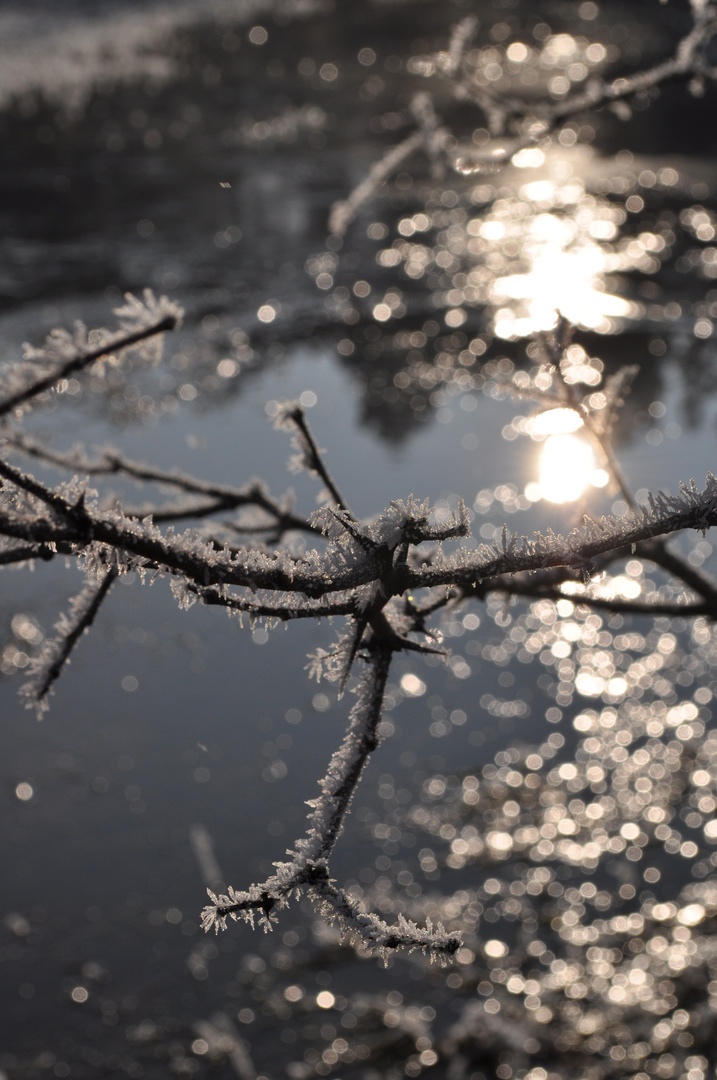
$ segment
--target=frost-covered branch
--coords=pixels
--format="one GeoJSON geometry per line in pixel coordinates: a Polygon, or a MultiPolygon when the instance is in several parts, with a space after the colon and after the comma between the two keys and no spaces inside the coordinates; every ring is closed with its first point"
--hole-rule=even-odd
{"type": "Polygon", "coordinates": [[[424,135],[422,130],[417,130],[391,149],[377,162],[372,166],[367,177],[351,192],[347,199],[335,203],[330,212],[328,225],[330,233],[339,236],[344,234],[362,206],[370,200],[384,182],[416,151],[424,144],[424,135]]]}
{"type": "Polygon", "coordinates": [[[464,587],[501,575],[561,566],[570,567],[588,577],[593,571],[593,560],[603,554],[686,529],[706,530],[717,522],[717,481],[710,473],[701,493],[693,481],[682,485],[678,497],[665,494],[650,496],[649,504],[621,517],[585,518],[585,524],[564,537],[553,533],[518,538],[505,530],[501,544],[483,545],[476,551],[462,549],[429,565],[413,566],[407,561],[394,563],[393,554],[407,541],[413,545],[467,534],[467,526],[459,522],[437,528],[430,524],[428,505],[410,500],[408,504],[394,503],[367,529],[354,535],[346,529],[349,519],[325,519],[330,542],[325,552],[312,552],[295,557],[282,550],[270,554],[248,548],[222,552],[191,531],[177,537],[169,530],[164,533],[151,521],[126,518],[119,509],[103,511],[80,490],[73,501],[0,460],[0,476],[39,500],[51,513],[19,514],[12,510],[13,495],[0,501],[0,535],[38,544],[64,543],[72,545],[77,556],[91,550],[101,565],[124,565],[127,555],[136,568],[165,570],[201,587],[234,585],[317,598],[370,585],[380,586],[384,599],[414,589],[442,585],[464,587]]]}
{"type": "Polygon", "coordinates": [[[406,540],[415,543],[445,539],[466,531],[465,522],[457,520],[446,526],[434,527],[428,519],[429,506],[411,499],[405,504],[396,500],[364,533],[362,542],[356,542],[343,524],[324,553],[312,552],[296,557],[283,550],[270,553],[246,548],[219,551],[195,532],[186,532],[177,538],[171,530],[164,533],[150,520],[128,519],[119,508],[103,512],[92,495],[81,488],[73,489],[74,500],[67,497],[63,490],[55,491],[6,462],[0,461],[0,475],[49,509],[50,513],[16,513],[14,490],[6,485],[6,498],[0,497],[0,535],[41,544],[70,543],[78,556],[91,549],[101,564],[107,560],[108,552],[127,569],[124,557],[130,556],[135,569],[158,569],[182,576],[200,586],[235,585],[317,597],[380,581],[385,577],[387,586],[392,577],[391,553],[406,540]]]}
{"type": "Polygon", "coordinates": [[[346,735],[332,758],[309,817],[308,830],[265,882],[216,894],[202,915],[205,928],[224,929],[230,917],[269,927],[294,894],[305,890],[328,920],[337,923],[346,938],[386,957],[394,949],[422,950],[439,960],[452,957],[461,942],[436,919],[422,927],[404,915],[391,925],[331,880],[329,863],[368,759],[379,744],[384,697],[392,656],[399,651],[440,653],[440,617],[457,605],[500,592],[537,599],[565,600],[614,613],[716,617],[717,587],[704,572],[664,547],[663,538],[686,529],[705,531],[717,523],[717,480],[710,474],[701,492],[692,480],[675,495],[652,494],[643,507],[633,501],[612,451],[611,432],[628,383],[625,373],[605,382],[600,396],[593,393],[596,374],[582,353],[579,365],[568,349],[569,328],[563,324],[543,343],[552,364],[532,378],[523,372],[514,388],[542,409],[569,408],[578,414],[630,508],[623,517],[588,518],[565,536],[551,532],[518,538],[505,529],[499,542],[474,548],[459,543],[470,535],[468,510],[460,500],[455,514],[439,518],[426,500],[395,500],[371,521],[357,521],[329,472],[301,407],[293,402],[279,410],[278,425],[292,431],[298,464],[319,476],[325,490],[325,505],[305,519],[272,497],[258,480],[241,487],[220,485],[135,462],[107,449],[92,459],[79,450],[62,454],[8,426],[2,447],[67,471],[101,477],[116,475],[178,491],[187,503],[130,510],[105,501],[76,476],[54,488],[0,457],[0,566],[59,554],[76,560],[93,581],[80,593],[37,658],[31,661],[25,694],[39,709],[118,575],[130,571],[153,578],[167,576],[181,608],[196,602],[269,623],[341,616],[345,620],[334,647],[316,650],[310,665],[312,674],[337,680],[341,692],[358,668],[359,681],[346,735]],[[616,561],[633,556],[660,566],[697,595],[695,601],[621,600],[587,588],[589,579],[616,561]],[[318,547],[310,551],[268,545],[289,530],[314,533],[318,547]],[[170,522],[194,516],[198,527],[176,534],[170,522]],[[236,518],[210,526],[201,519],[237,511],[236,518]],[[244,547],[217,539],[229,530],[244,537],[244,547]],[[578,581],[585,591],[568,594],[566,585],[578,581]],[[247,521],[243,511],[256,511],[263,519],[247,521]],[[457,542],[451,554],[443,549],[448,542],[457,542]],[[585,375],[590,393],[578,386],[585,375]]]}
{"type": "MultiPolygon", "coordinates": [[[[623,367],[604,381],[601,407],[597,410],[591,407],[590,386],[582,385],[569,351],[574,329],[562,315],[554,331],[540,336],[540,342],[551,364],[542,373],[542,377],[517,390],[512,384],[507,387],[516,396],[531,396],[542,411],[563,407],[573,410],[581,420],[583,429],[589,437],[611,479],[630,511],[635,514],[639,508],[615,454],[612,437],[613,429],[638,369],[635,365],[623,367]],[[550,378],[550,386],[544,386],[546,376],[550,378]]],[[[695,592],[704,601],[693,614],[717,612],[717,584],[705,574],[679,555],[668,550],[664,538],[640,541],[635,553],[661,567],[695,592]]],[[[627,604],[625,611],[638,612],[627,604]]],[[[585,360],[581,349],[578,356],[585,360]]],[[[675,613],[665,610],[664,614],[675,613]]]]}
{"type": "Polygon", "coordinates": [[[292,531],[318,534],[320,530],[303,517],[293,513],[288,498],[281,501],[270,494],[261,480],[253,480],[241,488],[208,482],[175,470],[167,471],[128,459],[114,449],[104,448],[97,457],[88,457],[81,448],[69,453],[58,452],[12,428],[3,435],[4,444],[35,459],[68,471],[95,477],[124,476],[140,482],[152,483],[190,495],[199,495],[205,501],[174,506],[146,506],[140,509],[124,508],[124,514],[130,518],[151,516],[156,523],[201,518],[233,510],[249,508],[262,511],[268,521],[245,526],[233,520],[226,523],[235,533],[265,535],[268,542],[278,543],[286,532],[292,531]]]}
{"type": "Polygon", "coordinates": [[[461,946],[462,940],[458,934],[448,933],[440,922],[434,927],[430,917],[423,928],[415,922],[399,914],[396,924],[390,925],[374,912],[365,912],[358,902],[328,879],[318,879],[311,886],[312,899],[318,902],[320,912],[328,921],[337,923],[352,944],[357,944],[386,958],[393,951],[402,947],[410,952],[421,950],[433,959],[443,963],[451,958],[461,946]]]}
{"type": "Polygon", "coordinates": [[[360,209],[397,170],[417,151],[423,150],[434,165],[440,158],[446,166],[461,174],[500,170],[511,162],[519,151],[542,143],[570,120],[607,106],[626,117],[631,114],[626,101],[638,94],[654,92],[664,83],[675,80],[689,81],[697,94],[704,81],[717,79],[717,68],[707,62],[707,50],[717,31],[717,17],[712,3],[692,7],[693,25],[676,46],[673,55],[647,69],[605,80],[598,76],[589,77],[585,90],[554,100],[547,98],[527,101],[481,85],[476,77],[481,61],[467,46],[477,29],[477,22],[471,15],[455,25],[448,50],[413,61],[413,70],[429,78],[437,75],[448,81],[457,100],[473,104],[482,112],[491,136],[485,145],[477,147],[454,132],[437,118],[430,95],[421,93],[415,95],[410,108],[418,128],[385,153],[372,167],[365,179],[343,200],[334,204],[329,217],[329,231],[342,237],[360,209]]]}
{"type": "Polygon", "coordinates": [[[700,493],[693,480],[680,486],[680,495],[672,496],[663,493],[649,496],[648,504],[620,517],[609,516],[594,520],[586,516],[584,525],[574,529],[565,537],[551,532],[546,535],[536,534],[534,539],[510,535],[504,527],[502,542],[491,545],[482,545],[475,554],[461,551],[433,566],[406,570],[402,582],[406,589],[444,585],[470,585],[498,575],[559,566],[571,567],[589,577],[593,570],[593,559],[617,548],[631,547],[643,541],[688,529],[704,531],[717,523],[717,480],[710,472],[704,488],[700,493]]]}
{"type": "Polygon", "coordinates": [[[205,605],[223,607],[233,613],[246,614],[253,618],[262,618],[284,622],[314,618],[328,618],[341,615],[354,615],[357,609],[357,604],[354,598],[343,599],[339,597],[324,601],[307,600],[293,607],[288,607],[280,602],[275,603],[265,602],[252,598],[230,596],[210,588],[193,587],[188,587],[190,593],[194,595],[205,605]]]}
{"type": "MultiPolygon", "coordinates": [[[[144,302],[127,293],[125,305],[115,311],[120,319],[120,329],[113,333],[96,330],[92,336],[88,334],[83,324],[77,323],[74,335],[64,330],[56,330],[46,340],[44,347],[38,350],[26,346],[25,363],[6,376],[4,386],[0,387],[0,417],[13,413],[37,396],[73,375],[77,374],[99,359],[113,355],[121,356],[126,351],[180,325],[183,315],[181,308],[164,297],[156,299],[150,290],[145,290],[144,302]],[[33,377],[38,367],[46,368],[42,375],[33,377]],[[92,337],[100,339],[98,344],[92,337]]],[[[155,348],[151,358],[158,359],[161,353],[155,348]]]]}
{"type": "Polygon", "coordinates": [[[304,469],[317,475],[324,484],[332,502],[341,510],[348,514],[348,507],[322,458],[322,454],[307,423],[304,410],[299,402],[289,402],[279,407],[276,417],[275,427],[293,432],[293,444],[297,452],[291,463],[291,468],[297,471],[304,469]]]}
{"type": "Polygon", "coordinates": [[[275,864],[277,872],[265,881],[242,892],[232,889],[219,896],[208,890],[212,903],[202,912],[202,924],[206,930],[226,929],[227,919],[242,919],[254,925],[256,917],[267,931],[276,920],[276,912],[287,905],[290,897],[307,887],[310,896],[329,920],[338,924],[345,935],[385,957],[396,948],[421,949],[435,957],[452,955],[460,945],[459,937],[447,934],[442,927],[421,929],[403,917],[391,928],[377,914],[361,912],[359,905],[334,885],[329,876],[329,860],[342,829],[355,791],[370,755],[379,745],[383,700],[391,659],[391,651],[381,646],[370,649],[356,693],[357,700],[350,712],[348,728],[340,747],[331,758],[326,775],[319,783],[321,795],[310,802],[309,828],[306,836],[295,843],[287,861],[275,864]]]}
{"type": "Polygon", "coordinates": [[[9,545],[0,550],[0,566],[5,565],[10,565],[14,563],[24,563],[37,558],[48,561],[52,559],[57,552],[55,548],[45,545],[24,545],[11,542],[9,545]]]}
{"type": "Polygon", "coordinates": [[[27,698],[28,704],[35,707],[39,715],[48,708],[47,699],[54,683],[60,675],[64,666],[69,663],[71,654],[81,637],[92,625],[99,609],[117,576],[117,570],[110,569],[96,582],[89,582],[71,602],[69,615],[63,614],[55,627],[56,636],[46,641],[39,656],[32,661],[28,669],[29,681],[21,688],[21,694],[27,698]]]}
{"type": "MultiPolygon", "coordinates": [[[[598,77],[590,78],[585,90],[556,101],[525,102],[476,88],[471,63],[463,61],[463,77],[455,80],[455,94],[461,100],[471,100],[484,110],[489,120],[489,126],[494,136],[501,136],[510,122],[518,129],[518,134],[505,145],[490,145],[483,150],[457,149],[452,164],[461,172],[487,165],[507,164],[520,149],[538,143],[568,119],[608,105],[617,108],[628,99],[641,92],[651,91],[666,82],[677,79],[715,79],[715,69],[706,62],[706,49],[717,31],[717,22],[714,5],[706,4],[699,8],[693,8],[693,26],[678,43],[672,56],[648,69],[606,81],[598,77]]],[[[455,79],[455,66],[443,64],[438,67],[445,74],[455,79]]]]}

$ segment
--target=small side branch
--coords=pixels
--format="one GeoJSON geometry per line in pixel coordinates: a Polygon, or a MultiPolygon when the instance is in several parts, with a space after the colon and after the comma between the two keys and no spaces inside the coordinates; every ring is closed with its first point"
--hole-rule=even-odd
{"type": "Polygon", "coordinates": [[[89,583],[71,602],[69,616],[63,614],[56,626],[57,635],[46,642],[39,657],[32,661],[29,669],[30,679],[20,690],[26,698],[28,707],[35,707],[39,715],[48,708],[47,699],[53,685],[70,659],[71,654],[81,637],[92,624],[117,575],[115,570],[109,569],[98,583],[89,583]]]}
{"type": "Polygon", "coordinates": [[[30,561],[38,558],[45,561],[51,560],[57,552],[46,546],[32,545],[11,546],[0,550],[0,566],[30,561]]]}
{"type": "Polygon", "coordinates": [[[393,147],[378,161],[372,166],[367,177],[355,188],[345,200],[335,203],[331,209],[329,220],[329,230],[332,235],[343,236],[363,205],[371,199],[384,181],[388,179],[403,162],[424,145],[425,138],[423,130],[416,130],[400,143],[393,147]]]}
{"type": "Polygon", "coordinates": [[[396,927],[389,927],[376,915],[360,912],[357,905],[330,880],[328,863],[345,821],[355,791],[369,757],[379,744],[378,730],[392,653],[390,649],[375,647],[368,649],[367,663],[357,691],[358,699],[350,713],[348,729],[341,745],[331,758],[326,775],[320,782],[321,795],[309,804],[312,808],[305,837],[296,842],[288,861],[276,864],[277,873],[262,883],[253,885],[244,893],[231,888],[223,895],[209,894],[213,902],[202,911],[202,924],[206,930],[226,929],[228,918],[245,920],[253,925],[256,918],[267,931],[276,920],[276,911],[286,906],[291,896],[308,886],[309,894],[349,937],[384,956],[396,948],[421,949],[436,956],[451,956],[461,944],[457,937],[446,934],[442,927],[421,929],[403,919],[396,927]]]}
{"type": "Polygon", "coordinates": [[[335,482],[329,473],[322,458],[322,454],[309,428],[304,410],[298,402],[289,402],[281,408],[277,416],[276,427],[293,429],[295,443],[298,453],[293,463],[296,468],[303,468],[316,474],[324,484],[333,503],[341,510],[350,515],[348,507],[335,482]]]}
{"type": "Polygon", "coordinates": [[[294,621],[302,619],[319,618],[356,614],[356,601],[352,598],[342,599],[334,598],[324,601],[312,601],[308,599],[294,607],[288,607],[279,603],[262,602],[252,598],[244,598],[225,595],[217,589],[188,586],[188,591],[196,596],[206,606],[219,606],[237,614],[246,614],[253,618],[275,619],[284,622],[294,621]]]}
{"type": "Polygon", "coordinates": [[[117,312],[127,317],[136,324],[108,336],[101,345],[91,348],[84,339],[84,332],[80,330],[80,341],[74,341],[68,334],[57,334],[49,339],[44,350],[30,355],[32,359],[55,362],[56,366],[49,372],[12,393],[0,401],[0,417],[11,413],[35,397],[89,366],[100,358],[124,351],[146,340],[176,328],[181,323],[182,310],[163,296],[158,302],[148,290],[144,305],[129,293],[126,307],[117,312]]]}
{"type": "Polygon", "coordinates": [[[185,493],[204,497],[207,501],[196,504],[173,507],[125,509],[126,517],[143,517],[151,514],[154,521],[167,522],[192,518],[200,518],[237,509],[252,508],[263,511],[269,519],[266,524],[243,528],[236,523],[228,523],[229,527],[240,533],[268,534],[278,541],[286,531],[319,532],[308,520],[291,512],[289,508],[269,493],[262,482],[254,479],[242,488],[208,482],[184,473],[162,470],[126,458],[113,449],[105,449],[95,458],[88,457],[79,449],[69,453],[54,451],[20,432],[12,430],[5,433],[4,440],[6,445],[36,459],[66,470],[94,476],[120,475],[142,482],[153,483],[185,493]]]}
{"type": "Polygon", "coordinates": [[[594,559],[618,548],[628,548],[650,540],[686,529],[705,530],[717,524],[717,480],[712,474],[708,474],[704,491],[698,492],[693,482],[681,485],[679,497],[662,494],[648,496],[649,505],[642,506],[620,518],[604,517],[597,521],[586,519],[585,525],[564,536],[550,532],[547,536],[536,534],[533,540],[508,534],[505,528],[502,542],[480,548],[477,553],[459,552],[440,566],[416,568],[407,567],[402,575],[401,586],[403,590],[441,585],[456,586],[472,586],[501,575],[561,566],[570,567],[589,577],[595,570],[594,559]]]}
{"type": "Polygon", "coordinates": [[[330,922],[337,922],[348,937],[351,944],[358,944],[378,952],[385,957],[396,948],[404,948],[410,951],[423,950],[433,959],[445,964],[463,944],[459,934],[448,933],[440,922],[434,927],[429,918],[424,928],[399,914],[396,924],[390,925],[373,912],[362,911],[359,903],[328,879],[313,881],[309,894],[318,904],[322,915],[330,922]]]}

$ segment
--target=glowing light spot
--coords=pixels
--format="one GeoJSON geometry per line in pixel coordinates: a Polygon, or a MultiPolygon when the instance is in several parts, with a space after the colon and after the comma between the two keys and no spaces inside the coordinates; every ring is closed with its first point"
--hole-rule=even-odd
{"type": "Polygon", "coordinates": [[[588,486],[594,466],[594,460],[592,450],[588,444],[571,434],[551,435],[545,443],[541,457],[539,483],[541,497],[551,502],[560,504],[576,500],[588,486]]]}
{"type": "Polygon", "coordinates": [[[481,224],[480,229],[480,236],[488,240],[500,240],[505,236],[506,228],[500,221],[490,220],[481,224]]]}
{"type": "Polygon", "coordinates": [[[26,782],[21,782],[16,785],[15,792],[16,797],[21,801],[28,801],[33,797],[34,793],[32,785],[26,782]]]}
{"type": "Polygon", "coordinates": [[[551,204],[556,194],[556,187],[552,180],[541,180],[531,182],[522,186],[519,192],[520,196],[528,202],[532,202],[536,204],[543,203],[551,204]]]}
{"type": "Polygon", "coordinates": [[[614,222],[603,219],[597,219],[590,224],[589,231],[590,236],[597,240],[612,240],[617,234],[617,228],[614,222]]]}
{"type": "Polygon", "coordinates": [[[510,45],[506,51],[506,56],[511,62],[518,63],[524,62],[529,57],[529,51],[525,44],[521,42],[515,42],[510,45]]]}
{"type": "Polygon", "coordinates": [[[568,408],[556,408],[541,413],[529,420],[529,431],[532,436],[538,436],[568,434],[574,432],[583,426],[583,420],[575,410],[568,408]]]}
{"type": "Polygon", "coordinates": [[[605,685],[605,680],[587,671],[580,671],[576,677],[575,682],[575,687],[578,693],[586,697],[599,697],[603,692],[605,685]]]}
{"type": "Polygon", "coordinates": [[[77,1003],[83,1003],[87,1001],[89,997],[89,994],[86,988],[82,986],[75,986],[71,992],[72,1000],[77,1003]]]}
{"type": "Polygon", "coordinates": [[[259,320],[265,323],[271,323],[276,317],[277,313],[276,308],[269,304],[267,304],[260,307],[257,312],[257,316],[259,320]]]}
{"type": "Polygon", "coordinates": [[[629,599],[635,599],[640,595],[641,589],[640,583],[633,578],[623,575],[618,576],[608,581],[598,589],[598,594],[602,597],[608,599],[620,598],[629,599]]]}
{"type": "Polygon", "coordinates": [[[576,51],[577,47],[575,39],[569,34],[564,33],[555,35],[549,38],[545,48],[545,53],[558,57],[565,57],[573,55],[576,51]]]}
{"type": "Polygon", "coordinates": [[[497,939],[490,939],[485,943],[484,950],[487,956],[494,958],[500,958],[504,956],[508,953],[508,948],[505,943],[497,939]]]}
{"type": "Polygon", "coordinates": [[[512,850],[513,844],[513,838],[509,833],[503,832],[489,832],[486,837],[486,840],[493,853],[500,855],[506,855],[512,850]]]}
{"type": "Polygon", "coordinates": [[[447,325],[452,328],[456,328],[462,325],[466,321],[467,315],[466,311],[461,308],[455,308],[446,312],[444,319],[447,325]]]}
{"type": "Polygon", "coordinates": [[[694,926],[700,923],[706,917],[706,910],[700,903],[691,903],[680,910],[677,914],[677,919],[682,925],[689,926],[694,926]]]}
{"type": "MultiPolygon", "coordinates": [[[[587,47],[585,55],[587,59],[594,64],[599,63],[605,59],[607,55],[606,47],[600,43],[592,43],[587,47]]],[[[597,5],[590,5],[590,6],[595,8],[597,14],[597,5]]],[[[589,6],[587,5],[581,5],[584,7],[589,6]]],[[[594,18],[595,14],[590,17],[594,18]]]]}
{"type": "Polygon", "coordinates": [[[545,154],[538,148],[533,147],[521,150],[512,157],[512,164],[518,168],[536,168],[542,166],[545,161],[545,154]]]}
{"type": "Polygon", "coordinates": [[[561,75],[553,78],[549,82],[549,89],[552,94],[556,96],[560,96],[566,94],[570,88],[570,80],[566,77],[561,75]]]}
{"type": "Polygon", "coordinates": [[[373,309],[373,317],[380,322],[386,322],[391,316],[391,309],[387,303],[378,303],[373,309]]]}
{"type": "Polygon", "coordinates": [[[239,366],[233,359],[222,359],[217,366],[217,373],[219,377],[227,379],[236,375],[239,370],[239,366]]]}
{"type": "Polygon", "coordinates": [[[319,1007],[323,1009],[329,1009],[333,1007],[335,1003],[335,997],[330,991],[324,990],[319,993],[316,998],[316,1002],[319,1007]]]}
{"type": "Polygon", "coordinates": [[[400,681],[400,686],[403,693],[410,697],[418,697],[424,695],[427,688],[425,683],[418,677],[411,673],[404,674],[400,681]]]}

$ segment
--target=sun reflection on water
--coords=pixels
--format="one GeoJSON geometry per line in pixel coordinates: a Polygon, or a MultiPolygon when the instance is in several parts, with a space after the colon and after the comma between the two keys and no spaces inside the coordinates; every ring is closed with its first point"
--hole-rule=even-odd
{"type": "Polygon", "coordinates": [[[595,462],[592,449],[583,439],[571,434],[550,435],[544,444],[541,459],[538,486],[541,498],[554,503],[564,503],[576,500],[589,485],[595,462]]]}
{"type": "MultiPolygon", "coordinates": [[[[494,329],[498,336],[507,339],[522,337],[554,327],[560,314],[575,325],[605,333],[615,330],[615,321],[636,317],[637,305],[609,291],[605,276],[618,269],[625,269],[626,253],[618,253],[609,243],[617,238],[625,213],[605,200],[587,194],[582,181],[572,178],[565,183],[550,179],[536,180],[519,188],[517,204],[509,215],[512,221],[504,223],[504,233],[518,242],[520,256],[513,271],[496,276],[490,289],[490,299],[495,306],[494,329]]],[[[488,238],[492,238],[494,222],[486,222],[488,238]]],[[[632,256],[645,255],[645,244],[639,252],[633,251],[632,256]]]]}
{"type": "Polygon", "coordinates": [[[535,218],[522,250],[527,263],[526,271],[500,278],[493,285],[491,296],[496,303],[503,305],[506,300],[521,301],[521,307],[499,306],[495,316],[495,331],[501,338],[523,337],[536,332],[553,328],[560,313],[575,325],[599,331],[610,330],[610,318],[627,318],[634,314],[634,305],[620,297],[604,291],[603,275],[606,269],[605,254],[593,239],[575,241],[563,222],[553,216],[544,214],[535,218]]]}
{"type": "MultiPolygon", "coordinates": [[[[532,148],[519,153],[501,188],[483,178],[469,193],[468,205],[460,206],[458,193],[448,192],[448,201],[406,217],[398,222],[398,236],[375,256],[380,267],[401,267],[408,278],[416,281],[427,276],[434,290],[433,299],[451,329],[465,325],[471,308],[489,311],[491,332],[503,340],[517,340],[554,327],[560,314],[576,326],[603,334],[618,332],[626,321],[643,317],[646,305],[620,293],[619,275],[627,273],[655,274],[669,255],[675,234],[665,222],[653,222],[650,231],[635,232],[629,220],[645,203],[636,193],[636,177],[604,177],[597,159],[586,148],[562,148],[551,151],[532,148]],[[526,172],[533,172],[534,179],[524,182],[526,172]]],[[[382,305],[378,321],[386,321],[404,311],[397,291],[395,304],[382,305]]],[[[706,238],[712,224],[696,212],[689,218],[706,238]]],[[[659,182],[674,184],[672,175],[659,182]]],[[[645,183],[657,181],[645,173],[645,183]]]]}
{"type": "Polygon", "coordinates": [[[598,467],[592,447],[578,432],[583,426],[583,421],[575,410],[567,408],[556,408],[537,415],[530,422],[530,433],[534,439],[545,439],[540,457],[539,476],[537,481],[527,485],[526,494],[531,501],[545,500],[558,504],[572,502],[579,498],[588,487],[604,487],[608,480],[607,472],[598,467]]]}

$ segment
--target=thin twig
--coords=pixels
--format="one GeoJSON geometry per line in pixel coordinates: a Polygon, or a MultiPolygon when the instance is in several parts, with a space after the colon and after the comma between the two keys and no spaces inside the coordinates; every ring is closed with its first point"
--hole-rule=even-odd
{"type": "Polygon", "coordinates": [[[93,623],[101,605],[118,575],[116,570],[109,569],[98,582],[89,585],[73,600],[71,617],[63,616],[57,626],[57,637],[46,642],[40,655],[32,663],[30,669],[31,680],[24,685],[21,691],[28,700],[28,704],[33,705],[41,712],[47,707],[46,699],[54,683],[60,676],[79,640],[93,623]]]}
{"type": "Polygon", "coordinates": [[[304,518],[294,514],[268,493],[260,481],[252,481],[242,488],[208,482],[180,472],[162,470],[126,458],[116,451],[109,449],[104,450],[99,458],[87,458],[80,452],[65,454],[50,449],[14,429],[3,434],[7,445],[29,456],[60,468],[85,473],[92,476],[122,475],[138,481],[155,483],[177,489],[186,493],[206,496],[211,501],[187,506],[156,508],[152,506],[140,509],[124,508],[126,517],[140,517],[151,516],[153,520],[165,522],[202,517],[246,507],[254,507],[265,512],[272,520],[265,525],[243,529],[236,523],[229,523],[231,528],[241,533],[264,532],[281,535],[288,531],[300,531],[316,534],[321,531],[304,518]]]}
{"type": "Polygon", "coordinates": [[[329,919],[338,922],[345,934],[359,939],[385,957],[396,948],[421,949],[436,957],[451,957],[461,943],[457,935],[447,935],[441,926],[422,929],[404,919],[391,928],[377,915],[365,912],[330,880],[328,863],[347,816],[353,796],[369,757],[379,744],[378,728],[382,718],[384,696],[393,651],[382,647],[373,647],[368,652],[366,667],[357,691],[357,701],[350,713],[349,726],[339,749],[332,755],[326,775],[320,782],[321,795],[310,803],[309,828],[305,837],[297,841],[289,855],[289,861],[276,864],[277,874],[242,893],[232,889],[219,897],[210,891],[211,904],[201,914],[205,930],[226,928],[227,918],[253,920],[258,916],[267,930],[276,918],[275,911],[285,906],[293,893],[305,886],[329,919]]]}
{"type": "Polygon", "coordinates": [[[316,473],[322,481],[329,493],[334,504],[351,517],[348,505],[339,491],[335,482],[329,473],[322,458],[322,454],[307,423],[305,412],[301,405],[294,403],[284,409],[281,415],[281,424],[291,424],[295,427],[300,444],[300,448],[305,458],[304,464],[307,469],[316,473]]]}
{"type": "Polygon", "coordinates": [[[141,342],[164,332],[174,329],[178,324],[178,315],[167,313],[153,325],[141,328],[133,332],[118,332],[112,336],[102,345],[90,350],[78,349],[77,354],[46,375],[38,379],[0,402],[0,416],[6,415],[68,377],[81,371],[99,359],[116,352],[125,350],[141,342]]]}

